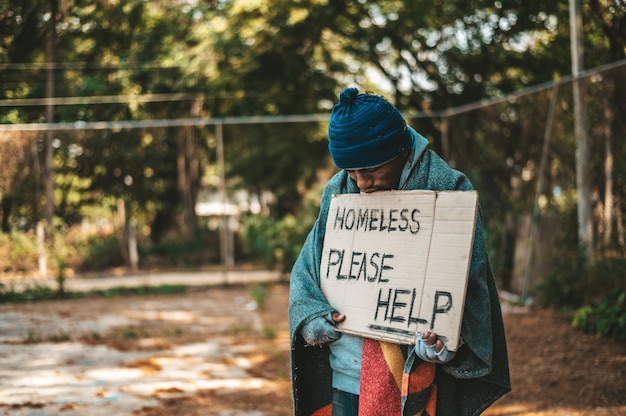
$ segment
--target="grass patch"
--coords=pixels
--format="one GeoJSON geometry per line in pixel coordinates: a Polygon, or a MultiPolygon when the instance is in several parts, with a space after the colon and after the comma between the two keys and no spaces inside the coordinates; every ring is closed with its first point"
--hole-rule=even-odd
{"type": "Polygon", "coordinates": [[[263,337],[268,339],[272,339],[276,337],[276,330],[273,326],[267,325],[266,325],[262,327],[261,333],[263,337]]]}
{"type": "Polygon", "coordinates": [[[251,288],[249,293],[250,297],[254,300],[259,310],[263,311],[265,306],[265,299],[267,291],[267,285],[263,284],[257,284],[251,288]]]}
{"type": "Polygon", "coordinates": [[[45,286],[35,285],[31,286],[21,291],[16,291],[12,285],[6,285],[0,282],[0,303],[7,303],[24,302],[34,300],[45,300],[54,298],[57,293],[53,290],[45,286]]]}
{"type": "Polygon", "coordinates": [[[50,342],[57,343],[71,341],[71,335],[65,332],[61,332],[44,336],[29,329],[29,330],[25,337],[23,341],[25,344],[29,344],[45,342],[50,342]]]}
{"type": "Polygon", "coordinates": [[[118,337],[124,339],[130,339],[145,338],[150,336],[148,332],[145,328],[137,327],[124,327],[120,329],[118,337]]]}
{"type": "Polygon", "coordinates": [[[118,286],[107,289],[92,290],[87,292],[75,292],[63,290],[61,291],[44,286],[38,285],[34,285],[18,291],[13,287],[0,283],[0,303],[16,303],[57,299],[76,299],[96,296],[97,297],[109,298],[117,296],[167,295],[183,293],[187,291],[188,286],[167,284],[155,286],[142,286],[136,287],[118,286]]]}
{"type": "Polygon", "coordinates": [[[163,295],[177,294],[186,292],[189,286],[181,285],[163,284],[165,285],[153,286],[140,286],[134,287],[120,286],[104,289],[93,290],[88,293],[107,298],[118,296],[126,296],[163,295]]]}
{"type": "Polygon", "coordinates": [[[227,331],[231,333],[248,333],[253,331],[253,328],[249,325],[229,325],[227,331]]]}
{"type": "Polygon", "coordinates": [[[165,331],[165,335],[168,336],[179,336],[184,334],[185,332],[183,328],[176,328],[174,329],[169,329],[165,331]]]}
{"type": "Polygon", "coordinates": [[[97,331],[93,330],[83,334],[80,338],[80,340],[88,342],[95,342],[99,341],[103,339],[103,336],[97,331]]]}

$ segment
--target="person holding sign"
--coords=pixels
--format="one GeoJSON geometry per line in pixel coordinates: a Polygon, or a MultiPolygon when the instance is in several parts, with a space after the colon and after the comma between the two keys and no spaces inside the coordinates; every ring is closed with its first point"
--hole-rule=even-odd
{"type": "MultiPolygon", "coordinates": [[[[445,340],[432,331],[417,332],[414,341],[408,345],[377,340],[337,331],[337,325],[351,318],[330,305],[320,286],[320,268],[330,204],[333,195],[367,193],[391,190],[468,191],[474,189],[465,175],[453,169],[433,151],[428,148],[428,141],[407,124],[398,109],[381,96],[359,92],[355,87],[342,90],[339,101],[333,108],[328,129],[330,154],[339,170],[326,185],[322,195],[318,219],[309,234],[291,273],[289,310],[294,415],[334,416],[397,415],[477,415],[511,389],[506,343],[497,289],[485,248],[480,212],[476,217],[471,259],[458,348],[448,349],[445,340]]],[[[378,258],[377,270],[383,270],[382,258],[378,258]]],[[[381,236],[381,246],[385,245],[385,237],[381,236]]],[[[410,223],[407,215],[407,231],[410,223]]]]}

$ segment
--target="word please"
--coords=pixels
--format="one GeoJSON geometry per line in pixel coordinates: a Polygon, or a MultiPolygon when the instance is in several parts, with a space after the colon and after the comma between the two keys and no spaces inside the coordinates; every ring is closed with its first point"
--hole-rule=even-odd
{"type": "Polygon", "coordinates": [[[419,218],[420,210],[415,208],[411,209],[406,208],[402,209],[390,209],[388,210],[371,208],[352,208],[340,207],[336,210],[333,226],[334,230],[359,231],[367,231],[392,232],[396,231],[403,232],[409,232],[416,235],[420,229],[420,225],[419,218]]]}
{"type": "Polygon", "coordinates": [[[357,251],[350,253],[346,256],[346,249],[331,249],[329,251],[328,263],[325,277],[329,278],[332,272],[333,277],[339,280],[348,279],[382,283],[390,281],[383,277],[383,271],[389,270],[393,270],[393,267],[389,265],[389,260],[393,259],[395,255],[376,252],[369,255],[365,252],[359,252],[357,251]]]}

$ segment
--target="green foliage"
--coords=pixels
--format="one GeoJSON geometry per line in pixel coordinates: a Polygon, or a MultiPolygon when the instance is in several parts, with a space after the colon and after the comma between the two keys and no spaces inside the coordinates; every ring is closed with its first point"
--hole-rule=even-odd
{"type": "Polygon", "coordinates": [[[187,290],[187,286],[183,285],[169,284],[154,286],[139,286],[135,287],[117,286],[106,289],[98,289],[83,293],[83,292],[58,291],[39,284],[32,285],[22,290],[17,290],[11,285],[0,283],[0,303],[17,303],[31,301],[37,301],[55,299],[73,299],[82,298],[90,296],[97,296],[105,298],[109,298],[119,296],[169,295],[183,293],[187,290]]]}
{"type": "Polygon", "coordinates": [[[35,333],[32,329],[29,329],[26,336],[24,340],[24,343],[37,343],[41,342],[42,339],[40,335],[35,333]]]}
{"type": "Polygon", "coordinates": [[[227,176],[237,178],[243,188],[271,192],[274,198],[270,208],[273,216],[295,215],[301,206],[304,196],[302,189],[309,189],[317,179],[317,171],[327,165],[329,158],[325,134],[317,123],[293,123],[289,124],[280,124],[245,126],[231,126],[223,131],[228,139],[225,152],[234,156],[228,162],[227,176]],[[290,177],[296,180],[285,180],[290,177]]]}
{"type": "Polygon", "coordinates": [[[71,340],[71,336],[67,332],[61,331],[57,333],[48,335],[44,337],[44,336],[35,332],[31,329],[29,329],[24,339],[24,343],[36,343],[45,342],[55,342],[59,343],[64,342],[71,340]]]}
{"type": "Polygon", "coordinates": [[[569,308],[581,305],[584,301],[589,284],[586,280],[588,273],[584,254],[574,246],[568,250],[561,247],[555,248],[551,270],[541,283],[536,286],[540,296],[538,296],[540,303],[557,307],[569,308]]]}
{"type": "Polygon", "coordinates": [[[176,335],[174,336],[179,336],[184,334],[184,329],[179,327],[172,329],[168,329],[165,331],[166,335],[171,336],[176,335]]]}
{"type": "Polygon", "coordinates": [[[626,340],[626,290],[622,289],[613,289],[605,298],[601,303],[595,306],[585,306],[577,310],[573,319],[573,325],[578,328],[586,332],[595,334],[599,336],[614,338],[620,340],[626,340]]]}
{"type": "Polygon", "coordinates": [[[119,337],[123,339],[134,339],[143,338],[148,336],[148,332],[144,328],[138,327],[124,327],[119,329],[118,329],[114,335],[119,337]]]}
{"type": "Polygon", "coordinates": [[[623,278],[626,274],[626,258],[599,258],[589,263],[578,246],[577,229],[577,217],[576,206],[572,205],[563,208],[563,212],[559,213],[561,235],[552,251],[551,268],[549,272],[536,287],[539,302],[543,305],[567,309],[578,308],[606,295],[609,290],[625,285],[623,278]]]}
{"type": "Polygon", "coordinates": [[[217,232],[204,228],[198,227],[191,234],[173,233],[161,239],[161,241],[152,245],[144,247],[140,247],[140,255],[145,263],[152,265],[187,266],[197,266],[219,260],[219,236],[217,232]]]}
{"type": "Polygon", "coordinates": [[[249,325],[245,325],[233,324],[235,325],[230,325],[228,326],[228,330],[229,332],[238,333],[248,333],[253,331],[253,328],[249,325]]]}
{"type": "Polygon", "coordinates": [[[70,340],[71,338],[70,334],[62,331],[60,332],[52,335],[48,338],[50,342],[66,342],[70,340]]]}
{"type": "Polygon", "coordinates": [[[166,285],[150,286],[138,286],[134,287],[118,286],[106,289],[93,290],[89,293],[95,294],[102,297],[109,298],[117,296],[133,296],[156,295],[168,295],[172,294],[183,293],[187,290],[187,286],[183,285],[179,285],[165,284],[166,285]]]}
{"type": "Polygon", "coordinates": [[[33,233],[12,232],[9,234],[0,234],[0,272],[27,272],[37,268],[38,261],[37,236],[33,233]]]}
{"type": "Polygon", "coordinates": [[[261,260],[268,267],[272,268],[279,267],[281,271],[286,272],[290,270],[298,256],[308,233],[316,219],[310,209],[303,208],[300,217],[292,215],[286,215],[279,219],[267,216],[251,216],[246,219],[242,233],[244,244],[244,250],[255,258],[261,260]]]}
{"type": "Polygon", "coordinates": [[[538,294],[539,303],[552,306],[566,308],[579,307],[583,302],[588,286],[586,278],[588,272],[584,255],[578,246],[576,206],[572,204],[565,207],[558,217],[560,221],[560,233],[557,244],[553,247],[551,269],[536,287],[538,294]]]}
{"type": "Polygon", "coordinates": [[[122,266],[124,262],[121,243],[119,237],[115,235],[92,235],[87,239],[85,255],[80,265],[81,269],[88,270],[101,270],[109,268],[122,266]]]}
{"type": "MultiPolygon", "coordinates": [[[[47,300],[57,298],[58,292],[46,286],[38,285],[37,284],[27,287],[22,290],[15,290],[14,286],[8,284],[0,283],[0,303],[16,303],[43,300],[47,300]]],[[[69,297],[69,293],[65,292],[63,297],[69,297]]]]}
{"type": "Polygon", "coordinates": [[[102,340],[103,336],[98,331],[92,330],[90,331],[85,333],[80,336],[80,339],[89,342],[99,341],[102,340]]]}
{"type": "Polygon", "coordinates": [[[250,296],[255,302],[260,311],[264,310],[265,302],[265,298],[267,291],[267,286],[264,284],[258,284],[253,286],[250,290],[250,296]]]}
{"type": "Polygon", "coordinates": [[[264,325],[261,330],[261,334],[263,338],[272,339],[276,337],[276,328],[270,325],[264,325]]]}
{"type": "MultiPolygon", "coordinates": [[[[56,278],[59,285],[59,290],[63,290],[66,277],[66,269],[70,268],[86,270],[99,270],[123,265],[124,261],[122,254],[119,238],[113,235],[99,234],[86,235],[72,230],[64,232],[55,232],[53,246],[45,244],[47,267],[56,271],[56,278]]],[[[32,232],[13,231],[9,234],[0,234],[0,272],[21,273],[26,275],[38,272],[39,251],[37,245],[37,236],[32,232]]]]}

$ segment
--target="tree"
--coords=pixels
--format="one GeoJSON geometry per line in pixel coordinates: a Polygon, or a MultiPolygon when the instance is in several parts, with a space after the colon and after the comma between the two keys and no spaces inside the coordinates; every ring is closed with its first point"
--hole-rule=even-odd
{"type": "MultiPolygon", "coordinates": [[[[603,212],[601,220],[602,224],[601,228],[603,235],[603,245],[605,249],[609,248],[616,242],[611,240],[614,235],[614,223],[617,229],[617,242],[624,248],[624,239],[623,232],[620,232],[621,224],[621,201],[615,197],[614,189],[615,185],[614,176],[614,160],[622,160],[619,156],[615,156],[614,151],[622,148],[614,149],[612,139],[617,131],[622,131],[624,127],[623,118],[616,115],[626,113],[626,105],[622,98],[626,92],[626,86],[614,79],[605,79],[606,90],[600,93],[601,100],[598,104],[601,110],[602,117],[599,122],[595,136],[604,138],[604,158],[603,162],[604,186],[603,212]]],[[[626,4],[619,2],[593,0],[588,3],[588,26],[594,28],[592,40],[594,49],[594,56],[599,52],[602,60],[615,61],[623,60],[626,56],[626,4]]]]}
{"type": "MultiPolygon", "coordinates": [[[[66,19],[56,25],[58,65],[54,72],[60,96],[133,94],[137,92],[168,92],[202,88],[202,81],[185,75],[185,69],[174,63],[181,56],[175,56],[190,40],[187,30],[194,24],[193,10],[183,10],[177,5],[146,7],[145,2],[133,2],[116,5],[106,1],[92,1],[92,7],[64,2],[66,19]],[[157,72],[150,62],[160,58],[173,64],[157,72]]],[[[62,176],[77,174],[90,181],[89,189],[80,189],[86,202],[108,195],[124,198],[132,211],[140,208],[149,217],[171,219],[172,213],[178,211],[178,201],[185,200],[183,219],[193,229],[195,221],[194,198],[198,186],[197,155],[192,146],[194,138],[180,150],[187,166],[177,173],[176,143],[178,132],[152,131],[90,132],[82,137],[67,132],[59,134],[59,152],[65,156],[57,160],[62,176]],[[176,189],[176,175],[182,176],[178,194],[169,190],[158,177],[176,189]],[[168,196],[161,205],[155,197],[160,194],[168,196]],[[167,214],[154,217],[154,212],[165,208],[167,214]],[[64,168],[65,160],[73,160],[71,164],[64,168]],[[144,158],[136,164],[139,156],[144,158]]],[[[34,39],[46,39],[44,29],[28,33],[30,29],[45,26],[48,2],[19,2],[1,15],[13,34],[7,53],[9,60],[15,62],[33,62],[43,59],[45,51],[40,42],[29,42],[34,39]]],[[[115,104],[65,106],[54,109],[58,121],[125,120],[150,116],[189,117],[191,103],[179,102],[155,112],[149,105],[115,104]]],[[[15,113],[14,121],[27,122],[42,116],[36,111],[15,113]]],[[[31,82],[31,88],[22,90],[29,96],[43,96],[44,84],[31,82]]],[[[28,74],[32,79],[41,79],[41,65],[28,74]]],[[[14,98],[20,92],[20,84],[11,90],[14,98]]],[[[67,207],[66,201],[56,201],[57,207],[67,207]]],[[[57,210],[56,215],[68,212],[57,210]]]]}
{"type": "MultiPolygon", "coordinates": [[[[122,97],[106,101],[56,106],[54,116],[57,121],[118,121],[156,119],[328,113],[342,88],[354,85],[387,95],[406,114],[431,112],[437,116],[409,119],[454,164],[481,186],[483,203],[497,220],[529,210],[536,195],[531,181],[520,181],[524,172],[532,174],[540,155],[543,124],[550,93],[541,93],[501,103],[481,112],[480,118],[469,113],[446,114],[444,110],[504,95],[570,74],[567,5],[562,2],[468,1],[437,2],[388,0],[382,1],[260,1],[162,2],[90,0],[86,2],[59,1],[64,19],[55,26],[57,38],[56,95],[60,97],[122,97]],[[142,102],[122,99],[132,95],[185,93],[181,100],[142,102]],[[446,125],[448,133],[446,144],[441,132],[446,125]]],[[[117,129],[57,132],[54,164],[56,193],[55,214],[68,224],[78,220],[79,205],[123,198],[132,216],[142,215],[156,241],[170,230],[194,229],[194,197],[217,157],[212,127],[117,129]],[[68,195],[83,195],[75,205],[68,195]]],[[[271,213],[278,218],[301,212],[304,192],[318,180],[320,169],[333,170],[326,147],[326,123],[224,126],[228,189],[244,188],[253,193],[275,195],[271,213]]],[[[50,0],[16,1],[0,4],[0,25],[8,34],[0,51],[2,88],[0,98],[45,98],[45,48],[50,0]]],[[[624,6],[616,2],[596,0],[585,4],[585,46],[598,52],[585,57],[588,68],[620,59],[624,52],[624,6]]],[[[605,85],[613,115],[603,116],[605,152],[592,141],[590,181],[602,189],[606,205],[615,205],[615,217],[622,203],[610,203],[611,189],[622,189],[624,178],[621,165],[599,170],[612,153],[616,161],[624,151],[608,139],[621,129],[623,85],[605,85]]],[[[570,158],[574,144],[567,123],[567,101],[557,108],[563,118],[554,126],[563,139],[551,145],[550,153],[570,158]]],[[[2,123],[37,122],[46,116],[44,106],[18,106],[0,114],[2,123]]],[[[37,152],[27,172],[35,190],[41,187],[39,168],[44,160],[37,152]]],[[[550,176],[551,184],[565,187],[569,166],[550,176]]],[[[14,197],[13,213],[41,198],[30,190],[31,201],[14,197]]],[[[591,109],[607,107],[593,98],[591,109]]],[[[18,195],[14,184],[3,195],[18,195]]],[[[516,232],[513,219],[504,234],[516,232]]]]}
{"type": "MultiPolygon", "coordinates": [[[[221,76],[214,81],[213,88],[222,93],[207,105],[212,116],[307,114],[320,112],[322,103],[334,103],[337,82],[333,77],[334,60],[330,59],[331,53],[323,43],[323,36],[334,11],[334,6],[327,8],[310,1],[295,5],[287,1],[261,3],[261,7],[253,7],[242,1],[225,2],[222,18],[224,23],[216,26],[213,49],[216,55],[217,71],[221,76]]],[[[229,127],[224,132],[229,177],[240,178],[235,182],[257,195],[269,190],[277,199],[272,211],[276,217],[295,212],[301,204],[302,192],[317,179],[316,172],[327,164],[328,159],[324,131],[316,123],[229,127]]]]}

